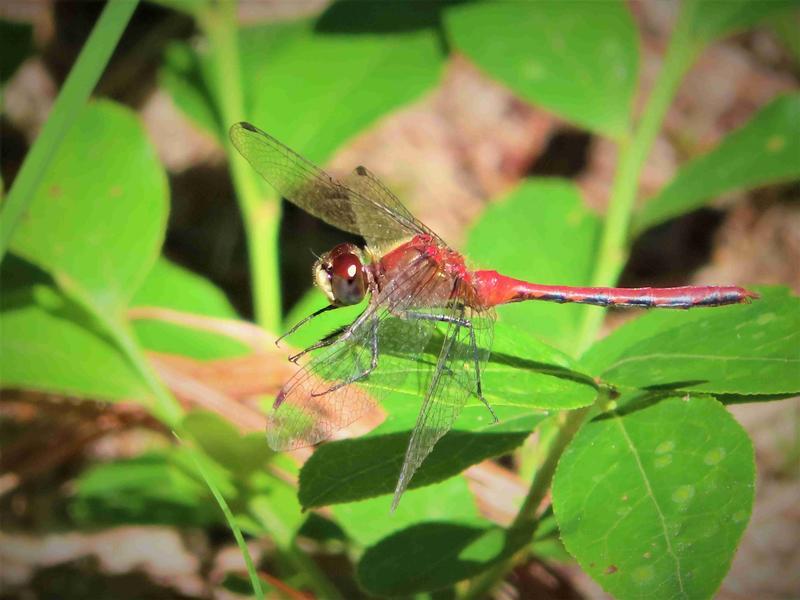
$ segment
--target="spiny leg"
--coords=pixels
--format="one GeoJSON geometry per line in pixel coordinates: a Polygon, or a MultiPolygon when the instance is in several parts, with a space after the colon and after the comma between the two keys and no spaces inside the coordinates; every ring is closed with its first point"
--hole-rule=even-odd
{"type": "Polygon", "coordinates": [[[470,336],[470,344],[472,348],[476,375],[476,391],[479,398],[489,411],[492,416],[495,423],[499,422],[499,419],[491,406],[485,398],[482,391],[479,351],[477,344],[473,325],[471,321],[463,317],[464,313],[464,309],[462,305],[461,310],[461,317],[453,317],[449,315],[442,315],[405,311],[402,313],[403,317],[417,318],[423,320],[428,320],[458,325],[468,329],[470,336]]]}
{"type": "Polygon", "coordinates": [[[309,395],[316,397],[328,394],[362,379],[368,376],[377,368],[378,360],[378,329],[379,321],[374,319],[372,325],[371,346],[371,362],[368,368],[334,385],[322,392],[313,392],[309,395]]]}
{"type": "Polygon", "coordinates": [[[298,322],[287,331],[275,340],[275,345],[278,346],[281,340],[282,340],[296,331],[302,326],[309,321],[325,312],[339,308],[334,305],[328,305],[310,314],[298,322]]]}
{"type": "Polygon", "coordinates": [[[340,335],[330,335],[315,343],[298,353],[288,357],[288,360],[296,364],[301,357],[316,349],[327,347],[345,338],[347,331],[340,335]]]}

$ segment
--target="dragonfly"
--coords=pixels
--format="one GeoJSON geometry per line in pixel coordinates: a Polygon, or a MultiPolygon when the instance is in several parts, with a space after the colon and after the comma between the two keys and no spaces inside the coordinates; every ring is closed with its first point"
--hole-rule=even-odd
{"type": "Polygon", "coordinates": [[[483,394],[481,377],[489,358],[496,305],[531,300],[578,303],[608,307],[671,308],[711,307],[748,302],[758,294],[737,286],[689,286],[666,288],[575,287],[537,284],[503,275],[494,270],[470,270],[463,256],[408,211],[398,198],[367,169],[360,165],[347,177],[336,179],[247,121],[232,125],[229,136],[235,148],[280,195],[312,215],[341,230],[363,236],[365,247],[343,242],[318,258],[313,266],[313,281],[330,303],[298,322],[279,341],[325,311],[361,303],[368,296],[366,307],[353,322],[289,358],[302,367],[278,391],[267,425],[268,444],[277,452],[311,446],[328,439],[375,407],[385,392],[402,384],[410,369],[380,368],[382,355],[402,356],[419,365],[428,364],[418,382],[422,404],[408,443],[392,501],[394,511],[413,476],[440,439],[450,430],[468,399],[477,397],[486,407],[496,423],[497,416],[483,394]],[[431,342],[438,353],[434,359],[426,358],[431,342]]]}

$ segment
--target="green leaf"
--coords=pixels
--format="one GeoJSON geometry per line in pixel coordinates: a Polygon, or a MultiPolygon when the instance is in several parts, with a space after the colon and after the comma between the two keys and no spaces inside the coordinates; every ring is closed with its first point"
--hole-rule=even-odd
{"type": "Polygon", "coordinates": [[[239,526],[222,493],[214,481],[214,477],[204,464],[207,457],[191,446],[184,445],[183,449],[192,459],[195,467],[208,487],[224,516],[229,528],[233,534],[245,562],[246,567],[254,593],[255,597],[260,600],[264,598],[259,576],[256,571],[253,561],[239,526]]]}
{"type": "Polygon", "coordinates": [[[117,312],[124,308],[156,260],[162,241],[166,224],[168,194],[166,176],[138,118],[127,108],[103,100],[86,106],[77,117],[77,121],[67,134],[60,149],[12,239],[12,250],[51,274],[63,289],[94,305],[99,312],[117,312]]]}
{"type": "Polygon", "coordinates": [[[625,135],[629,128],[638,68],[637,34],[629,10],[622,2],[605,2],[593,3],[540,1],[536,2],[475,3],[457,6],[446,13],[446,28],[453,45],[493,77],[504,83],[525,99],[575,123],[598,133],[617,138],[625,135]]]}
{"type": "Polygon", "coordinates": [[[70,505],[70,511],[76,519],[85,524],[97,525],[120,524],[166,524],[172,526],[207,526],[220,520],[203,483],[194,476],[187,466],[176,461],[173,448],[149,453],[135,458],[94,466],[81,474],[76,483],[76,494],[70,505]]]}
{"type": "Polygon", "coordinates": [[[7,255],[0,268],[0,329],[0,384],[3,388],[14,387],[64,394],[75,397],[112,400],[150,398],[150,393],[130,364],[92,318],[80,306],[60,292],[46,274],[13,255],[7,255]]]}
{"type": "Polygon", "coordinates": [[[533,531],[527,530],[513,532],[477,519],[474,523],[431,522],[414,525],[382,540],[366,550],[359,564],[357,574],[359,582],[368,592],[381,596],[394,596],[439,590],[476,575],[496,563],[510,556],[528,542],[533,531]]]}
{"type": "Polygon", "coordinates": [[[790,8],[798,6],[798,2],[794,0],[727,0],[723,2],[712,0],[694,0],[691,5],[690,36],[699,43],[706,44],[716,39],[751,27],[772,14],[785,11],[790,8]]]}
{"type": "Polygon", "coordinates": [[[563,542],[587,573],[616,598],[711,598],[728,569],[751,512],[754,494],[754,453],[748,435],[722,405],[706,396],[685,399],[671,398],[652,405],[599,417],[584,426],[561,457],[553,483],[553,503],[563,542]]]}
{"type": "MultiPolygon", "coordinates": [[[[635,230],[641,231],[668,219],[698,208],[723,193],[800,178],[800,94],[795,93],[779,97],[763,108],[746,124],[726,137],[714,150],[683,165],[676,177],[656,196],[645,204],[636,221],[635,230]]],[[[726,2],[714,2],[709,4],[724,6],[726,2]]]]}
{"type": "MultiPolygon", "coordinates": [[[[438,9],[435,3],[417,5],[387,4],[380,11],[357,1],[332,6],[316,23],[291,24],[292,34],[273,42],[275,27],[244,30],[242,36],[243,75],[249,86],[249,112],[253,122],[314,162],[322,162],[344,142],[388,112],[417,98],[437,82],[444,59],[434,21],[423,27],[396,27],[419,13],[433,20],[438,9]],[[394,13],[395,27],[376,31],[376,13],[394,13]]],[[[419,25],[426,25],[423,18],[419,25]]]]}
{"type": "Polygon", "coordinates": [[[266,443],[263,433],[257,433],[242,435],[230,423],[214,413],[202,411],[193,411],[185,416],[183,423],[184,430],[191,436],[206,455],[231,474],[238,484],[243,485],[255,474],[262,472],[273,454],[266,443]]]}
{"type": "MultiPolygon", "coordinates": [[[[545,415],[545,410],[575,408],[592,404],[596,394],[595,384],[589,377],[580,373],[568,357],[503,323],[497,325],[493,355],[482,371],[483,394],[499,417],[500,423],[494,425],[487,410],[477,397],[470,398],[454,425],[454,431],[443,438],[412,480],[412,488],[443,480],[482,460],[509,452],[519,445],[545,415]]],[[[299,499],[307,507],[352,501],[393,492],[408,441],[409,432],[415,425],[422,395],[416,373],[425,367],[416,358],[381,354],[377,371],[363,385],[366,390],[383,391],[381,373],[399,374],[406,370],[409,375],[387,393],[383,404],[389,414],[385,422],[367,437],[328,444],[319,449],[301,470],[299,499]]],[[[435,340],[430,349],[435,349],[440,341],[435,340]]]]}
{"type": "MultiPolygon", "coordinates": [[[[569,358],[508,326],[499,324],[495,335],[495,349],[489,362],[482,371],[483,394],[501,420],[494,425],[487,410],[477,397],[470,398],[454,426],[454,431],[443,438],[412,480],[411,487],[417,487],[447,478],[484,459],[506,453],[518,446],[546,414],[543,410],[575,408],[593,403],[596,391],[591,379],[575,370],[569,358]]],[[[383,403],[389,414],[385,422],[367,437],[328,444],[318,450],[301,471],[299,497],[304,506],[317,506],[337,502],[351,501],[393,491],[408,440],[408,432],[414,427],[421,400],[416,373],[421,367],[417,360],[382,354],[377,371],[363,387],[381,386],[380,372],[398,373],[406,369],[410,374],[386,396],[383,403]]]]}
{"type": "MultiPolygon", "coordinates": [[[[377,430],[371,434],[358,439],[333,442],[320,447],[304,465],[300,473],[298,497],[304,509],[363,499],[394,492],[409,438],[409,433],[387,433],[377,430]]],[[[408,489],[417,488],[444,480],[483,460],[508,453],[521,444],[544,415],[529,414],[467,431],[462,430],[457,422],[454,430],[442,438],[414,476],[408,489]]]]}
{"type": "Polygon", "coordinates": [[[250,496],[247,501],[247,512],[257,522],[258,528],[254,533],[261,536],[268,535],[280,547],[285,549],[292,545],[298,531],[306,520],[307,516],[298,501],[295,488],[290,484],[270,478],[269,486],[250,496]]]}
{"type": "MultiPolygon", "coordinates": [[[[489,206],[470,233],[467,245],[467,256],[482,268],[495,269],[505,275],[543,284],[587,285],[591,278],[600,229],[599,219],[587,210],[576,187],[567,181],[538,179],[525,182],[504,199],[489,206]]],[[[503,322],[540,337],[549,344],[568,353],[574,352],[583,311],[595,308],[575,305],[559,305],[547,302],[526,302],[497,308],[498,317],[503,322]]]]}
{"type": "MultiPolygon", "coordinates": [[[[162,257],[155,264],[132,300],[132,307],[160,307],[204,316],[228,319],[238,319],[237,314],[223,292],[206,279],[174,264],[162,257]]],[[[199,359],[210,359],[240,356],[250,353],[248,346],[229,337],[160,320],[136,319],[133,323],[137,337],[142,346],[150,350],[187,356],[199,359]]]]}
{"type": "Polygon", "coordinates": [[[591,404],[595,399],[596,387],[591,378],[583,373],[582,368],[567,356],[521,331],[513,325],[500,322],[495,327],[495,335],[491,358],[481,374],[485,398],[492,406],[563,410],[577,408],[591,404]]]}
{"type": "Polygon", "coordinates": [[[763,289],[762,298],[750,304],[709,309],[697,309],[687,312],[653,312],[622,327],[590,349],[582,362],[594,373],[607,382],[624,386],[703,391],[718,394],[759,395],[780,394],[800,391],[800,299],[792,296],[784,288],[763,289]]]}
{"type": "Polygon", "coordinates": [[[222,143],[227,131],[224,125],[217,105],[212,98],[212,75],[207,61],[203,61],[190,45],[182,42],[172,42],[165,50],[163,63],[159,73],[159,83],[168,92],[178,108],[198,126],[222,143]]]}
{"type": "MultiPolygon", "coordinates": [[[[567,356],[510,325],[500,322],[495,326],[494,341],[489,361],[480,372],[484,397],[493,408],[501,420],[517,418],[521,415],[534,414],[547,410],[565,410],[589,405],[595,400],[596,386],[593,380],[582,372],[580,367],[567,356]]],[[[379,366],[373,376],[365,380],[364,387],[383,391],[381,373],[386,372],[393,374],[407,372],[407,376],[391,390],[384,400],[384,406],[391,415],[380,431],[396,431],[407,430],[414,426],[422,395],[417,374],[432,365],[432,359],[422,363],[413,357],[382,354],[379,358],[379,366]]],[[[468,399],[465,408],[456,425],[466,431],[486,427],[489,414],[479,399],[473,396],[468,399]]],[[[423,356],[430,359],[438,355],[442,337],[435,337],[423,356]]]]}
{"type": "Polygon", "coordinates": [[[479,518],[478,510],[464,477],[452,477],[443,482],[407,491],[404,495],[402,501],[394,512],[389,513],[389,500],[384,497],[369,498],[361,501],[335,505],[332,509],[337,521],[352,540],[363,547],[375,544],[383,538],[410,526],[424,522],[448,521],[453,522],[473,522],[479,518]]]}
{"type": "MultiPolygon", "coordinates": [[[[393,109],[415,99],[436,83],[440,73],[443,57],[432,23],[421,22],[419,27],[374,32],[369,30],[371,9],[360,3],[344,3],[351,6],[334,6],[317,21],[300,21],[247,28],[240,31],[240,49],[248,119],[313,161],[322,162],[344,142],[393,109]]],[[[162,80],[178,105],[199,124],[222,140],[231,124],[219,122],[219,111],[206,56],[197,56],[185,46],[178,50],[176,45],[170,52],[162,74],[162,80]]],[[[417,6],[388,5],[387,10],[413,17],[417,6]]],[[[438,10],[434,3],[424,10],[438,10]]]]}
{"type": "MultiPolygon", "coordinates": [[[[582,373],[580,366],[567,356],[523,331],[514,323],[503,319],[496,323],[491,357],[482,374],[484,396],[495,409],[554,409],[561,410],[586,406],[594,401],[595,389],[590,377],[582,373]]],[[[407,371],[409,375],[391,394],[385,403],[392,412],[399,406],[419,406],[420,394],[414,374],[420,370],[420,364],[407,358],[383,354],[380,358],[378,372],[364,385],[368,390],[371,385],[380,385],[380,370],[407,371]]],[[[297,347],[307,347],[339,327],[349,324],[363,309],[363,305],[336,310],[322,315],[301,328],[289,340],[297,347]]],[[[323,296],[315,290],[308,293],[290,313],[286,323],[292,323],[326,304],[323,296]]],[[[394,431],[413,426],[413,418],[396,427],[394,431]]],[[[476,398],[468,406],[483,407],[476,398]]],[[[482,418],[486,414],[483,408],[475,413],[482,418]]],[[[427,351],[436,351],[436,341],[427,351]]]]}

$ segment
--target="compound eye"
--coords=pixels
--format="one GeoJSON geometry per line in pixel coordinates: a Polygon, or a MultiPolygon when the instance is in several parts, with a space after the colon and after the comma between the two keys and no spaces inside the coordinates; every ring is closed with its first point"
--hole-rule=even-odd
{"type": "Polygon", "coordinates": [[[360,260],[354,253],[342,253],[335,257],[332,262],[330,272],[331,291],[336,302],[342,305],[351,305],[358,304],[364,297],[366,293],[366,276],[360,260]]]}

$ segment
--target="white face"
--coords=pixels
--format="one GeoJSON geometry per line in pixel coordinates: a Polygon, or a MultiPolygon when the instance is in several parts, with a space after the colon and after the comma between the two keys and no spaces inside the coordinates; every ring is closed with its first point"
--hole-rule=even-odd
{"type": "Polygon", "coordinates": [[[362,254],[361,250],[353,244],[340,244],[330,251],[326,253],[314,264],[313,271],[314,282],[324,293],[332,305],[343,306],[358,304],[364,297],[367,291],[367,275],[363,265],[362,254]]]}

